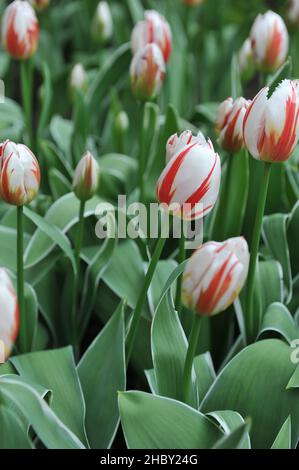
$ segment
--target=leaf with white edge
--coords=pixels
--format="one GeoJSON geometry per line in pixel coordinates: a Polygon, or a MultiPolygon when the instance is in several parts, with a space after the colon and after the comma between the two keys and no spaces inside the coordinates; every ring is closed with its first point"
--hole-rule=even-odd
{"type": "Polygon", "coordinates": [[[221,438],[213,447],[213,449],[242,449],[246,440],[250,426],[248,423],[243,423],[245,424],[242,424],[237,428],[233,430],[230,434],[221,438]]]}
{"type": "MultiPolygon", "coordinates": [[[[299,388],[299,365],[298,365],[291,377],[286,387],[286,389],[297,388],[299,388]]],[[[297,345],[298,347],[298,342],[297,345]]],[[[292,356],[291,359],[292,361],[292,356]]]]}
{"type": "Polygon", "coordinates": [[[216,375],[211,356],[209,351],[205,353],[200,355],[194,358],[194,368],[196,376],[196,381],[199,403],[200,403],[206,394],[216,377],[216,375]]]}
{"type": "Polygon", "coordinates": [[[11,400],[20,411],[25,415],[39,438],[48,449],[84,449],[82,442],[67,428],[46,403],[30,385],[24,380],[18,376],[12,375],[0,376],[0,395],[11,400]]]}
{"type": "Polygon", "coordinates": [[[153,395],[158,395],[158,389],[156,381],[155,373],[154,369],[147,369],[149,370],[145,370],[145,375],[148,382],[148,384],[153,395]]]}
{"type": "MultiPolygon", "coordinates": [[[[212,418],[220,425],[227,437],[229,437],[233,431],[237,429],[241,426],[245,424],[245,421],[242,416],[238,413],[234,411],[230,410],[224,410],[222,411],[215,411],[207,414],[207,416],[212,418]]],[[[251,447],[249,434],[248,432],[242,443],[241,448],[246,449],[250,449],[251,447]]]]}
{"type": "Polygon", "coordinates": [[[117,402],[117,392],[126,389],[125,348],[124,309],[124,304],[122,303],[111,318],[104,328],[91,344],[83,356],[77,368],[85,399],[86,407],[86,430],[89,441],[92,448],[100,449],[109,448],[112,443],[119,424],[119,414],[117,402]]]}
{"type": "Polygon", "coordinates": [[[271,449],[291,449],[291,416],[288,416],[288,417],[282,426],[274,442],[271,447],[271,449]]]}
{"type": "Polygon", "coordinates": [[[17,414],[11,409],[6,406],[0,405],[0,424],[1,434],[0,445],[0,449],[32,449],[33,445],[28,436],[26,429],[24,425],[17,414]]]}
{"type": "Polygon", "coordinates": [[[264,332],[269,331],[274,331],[280,333],[289,343],[293,340],[299,337],[299,329],[294,320],[294,319],[286,307],[282,303],[275,302],[269,306],[265,313],[259,334],[260,337],[264,332]]]}
{"type": "Polygon", "coordinates": [[[190,407],[180,402],[169,398],[152,395],[144,392],[134,391],[119,393],[119,406],[122,426],[128,448],[131,449],[204,449],[211,448],[222,435],[221,431],[205,416],[201,413],[190,407]]]}

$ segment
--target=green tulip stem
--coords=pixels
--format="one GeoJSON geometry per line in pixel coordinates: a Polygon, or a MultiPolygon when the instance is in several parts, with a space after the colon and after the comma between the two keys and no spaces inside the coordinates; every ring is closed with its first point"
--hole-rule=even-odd
{"type": "Polygon", "coordinates": [[[80,275],[80,255],[82,246],[84,231],[84,226],[85,218],[84,220],[85,206],[85,201],[80,201],[79,219],[75,244],[75,251],[74,255],[75,257],[76,269],[74,287],[73,297],[72,320],[72,342],[75,353],[78,346],[77,325],[77,306],[79,285],[80,275]]]}
{"type": "Polygon", "coordinates": [[[182,398],[183,402],[188,403],[189,388],[191,383],[192,371],[193,362],[197,347],[201,326],[201,316],[197,313],[194,314],[193,322],[189,339],[189,343],[186,356],[184,367],[183,377],[182,384],[182,398]]]}
{"type": "MultiPolygon", "coordinates": [[[[182,218],[181,223],[181,236],[179,242],[179,248],[178,263],[180,264],[184,262],[186,258],[185,243],[184,225],[184,221],[182,218]]],[[[179,315],[181,314],[182,304],[182,282],[183,274],[181,274],[178,279],[177,282],[177,286],[175,303],[175,307],[178,314],[179,315]]]]}
{"type": "Polygon", "coordinates": [[[145,182],[144,174],[146,165],[145,162],[145,151],[146,153],[145,144],[145,129],[146,103],[141,103],[141,116],[139,138],[139,152],[138,169],[139,191],[139,201],[142,205],[145,200],[145,195],[144,180],[145,182]]]}
{"type": "Polygon", "coordinates": [[[260,243],[261,234],[263,218],[269,184],[270,177],[271,163],[264,163],[264,173],[259,195],[258,205],[256,215],[250,253],[250,259],[247,283],[247,293],[245,314],[246,336],[247,342],[252,342],[254,339],[254,326],[253,303],[254,282],[255,278],[256,264],[258,255],[258,251],[260,243]]]}
{"type": "Polygon", "coordinates": [[[34,138],[33,133],[32,108],[32,91],[33,87],[32,84],[33,72],[31,62],[28,60],[23,60],[20,64],[21,89],[23,109],[24,109],[26,129],[27,131],[29,142],[29,146],[32,151],[35,152],[34,138]]]}
{"type": "Polygon", "coordinates": [[[24,290],[24,239],[23,232],[24,234],[23,221],[23,206],[18,206],[17,209],[17,290],[19,311],[20,321],[20,331],[19,344],[21,352],[26,352],[27,336],[27,320],[25,315],[24,290]]]}

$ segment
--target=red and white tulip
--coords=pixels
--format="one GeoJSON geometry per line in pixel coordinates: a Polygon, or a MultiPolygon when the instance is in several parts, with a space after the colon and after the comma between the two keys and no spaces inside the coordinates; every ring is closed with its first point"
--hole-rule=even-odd
{"type": "Polygon", "coordinates": [[[251,29],[250,36],[255,62],[260,69],[266,72],[271,72],[277,70],[285,60],[287,56],[289,45],[289,38],[286,26],[281,16],[269,10],[267,13],[258,15],[251,29]]]}
{"type": "Polygon", "coordinates": [[[238,296],[245,283],[247,277],[249,262],[249,255],[247,241],[242,237],[238,237],[229,239],[222,243],[214,242],[207,242],[194,252],[187,264],[183,275],[182,292],[183,301],[186,306],[194,310],[200,315],[211,316],[226,310],[235,300],[238,296]]]}
{"type": "Polygon", "coordinates": [[[282,162],[289,158],[298,142],[299,134],[299,124],[298,120],[299,112],[299,108],[298,81],[283,80],[268,99],[268,87],[263,88],[253,100],[246,113],[243,123],[243,136],[245,144],[252,156],[256,159],[268,162],[282,162]]]}
{"type": "Polygon", "coordinates": [[[38,162],[36,158],[29,148],[22,144],[18,144],[7,140],[1,145],[0,152],[0,194],[3,200],[12,205],[21,206],[29,204],[38,194],[40,185],[40,170],[38,162]]]}
{"type": "Polygon", "coordinates": [[[241,97],[236,99],[235,101],[230,97],[220,104],[218,111],[216,122],[216,129],[219,135],[219,143],[223,149],[232,152],[239,152],[243,146],[243,121],[250,102],[241,97]]]}
{"type": "Polygon", "coordinates": [[[35,53],[38,45],[39,31],[39,24],[34,10],[30,4],[26,1],[19,0],[15,0],[5,10],[2,20],[2,42],[4,47],[13,58],[20,59],[28,59],[35,53]]]}
{"type": "Polygon", "coordinates": [[[92,198],[96,192],[98,188],[100,175],[100,169],[98,164],[92,154],[88,150],[83,156],[77,166],[75,170],[73,181],[73,190],[75,194],[79,200],[84,202],[92,198]]]}
{"type": "Polygon", "coordinates": [[[149,10],[144,13],[145,19],[137,23],[132,31],[131,42],[132,51],[134,55],[148,44],[154,43],[159,47],[163,55],[166,64],[169,60],[172,49],[172,39],[170,26],[166,20],[161,14],[154,10],[149,10]]]}
{"type": "Polygon", "coordinates": [[[289,21],[294,24],[299,24],[299,0],[289,0],[287,12],[287,16],[289,21]]]}
{"type": "Polygon", "coordinates": [[[0,340],[4,342],[5,356],[5,360],[9,357],[17,337],[19,328],[19,313],[17,297],[13,286],[8,274],[6,270],[0,267],[0,340]]]}
{"type": "Polygon", "coordinates": [[[49,5],[50,4],[50,0],[29,0],[30,4],[38,11],[42,11],[46,9],[49,5]]]}
{"type": "Polygon", "coordinates": [[[178,216],[188,220],[201,218],[208,214],[214,206],[218,198],[221,175],[221,165],[219,155],[215,152],[212,144],[210,140],[206,141],[203,135],[199,134],[195,138],[189,130],[179,137],[172,137],[174,143],[168,142],[168,151],[170,159],[160,176],[156,188],[156,192],[159,202],[167,205],[170,212],[178,216]],[[183,144],[187,137],[187,144],[183,144]]]}
{"type": "Polygon", "coordinates": [[[156,98],[160,90],[165,77],[165,65],[161,51],[157,45],[153,43],[154,44],[148,44],[141,50],[136,53],[133,58],[131,64],[130,71],[132,92],[137,99],[147,101],[156,98]]]}

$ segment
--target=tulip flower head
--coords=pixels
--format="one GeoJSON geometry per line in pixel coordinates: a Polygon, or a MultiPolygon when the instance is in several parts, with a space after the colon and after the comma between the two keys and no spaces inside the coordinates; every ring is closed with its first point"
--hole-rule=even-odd
{"type": "Polygon", "coordinates": [[[260,69],[266,72],[272,72],[278,69],[286,59],[288,51],[289,41],[288,32],[285,24],[282,18],[277,14],[269,10],[267,13],[258,15],[251,29],[250,36],[255,62],[260,69]]]}
{"type": "Polygon", "coordinates": [[[98,163],[90,152],[86,152],[81,159],[76,168],[73,181],[73,190],[75,194],[80,201],[84,202],[92,198],[96,192],[98,188],[100,175],[100,169],[98,163]]]}
{"type": "Polygon", "coordinates": [[[220,104],[218,111],[216,122],[216,129],[219,135],[219,143],[223,149],[232,152],[239,152],[243,146],[243,136],[242,132],[243,128],[243,121],[250,102],[241,97],[236,99],[235,101],[230,97],[220,104]]]}
{"type": "Polygon", "coordinates": [[[85,70],[82,64],[78,63],[73,68],[71,73],[70,82],[70,86],[72,90],[75,90],[84,91],[87,89],[88,85],[88,78],[85,70]]]}
{"type": "Polygon", "coordinates": [[[0,194],[3,200],[12,205],[21,206],[29,204],[38,194],[40,185],[40,171],[38,162],[36,158],[29,148],[22,144],[17,144],[8,140],[1,145],[0,154],[0,194]]]}
{"type": "Polygon", "coordinates": [[[137,99],[146,101],[156,98],[161,88],[165,75],[165,65],[162,54],[158,46],[154,44],[148,44],[141,50],[135,54],[132,60],[130,70],[132,92],[137,99]]]}
{"type": "Polygon", "coordinates": [[[94,38],[100,41],[100,42],[104,42],[108,41],[111,37],[113,32],[113,23],[112,19],[111,12],[109,5],[106,1],[102,1],[98,3],[94,18],[93,19],[92,30],[94,38]]]}
{"type": "Polygon", "coordinates": [[[208,214],[214,206],[218,198],[221,174],[221,165],[219,155],[215,152],[212,144],[210,140],[207,141],[201,133],[194,137],[191,132],[187,131],[180,136],[173,136],[168,142],[167,147],[168,157],[169,161],[160,176],[157,183],[156,192],[159,202],[167,205],[173,214],[187,220],[201,218],[208,214]]]}
{"type": "Polygon", "coordinates": [[[44,10],[49,6],[50,2],[50,0],[29,0],[30,4],[39,12],[44,10]]]}
{"type": "Polygon", "coordinates": [[[243,123],[243,136],[245,144],[251,154],[255,159],[273,163],[285,161],[289,158],[298,142],[299,134],[299,126],[298,119],[299,107],[298,82],[285,79],[278,86],[269,99],[268,95],[269,89],[268,87],[263,88],[253,100],[246,113],[243,123]]]}
{"type": "Polygon", "coordinates": [[[19,313],[17,297],[13,286],[8,274],[6,270],[0,267],[0,340],[3,341],[5,350],[5,360],[9,357],[18,334],[19,324],[19,313]]]}
{"type": "Polygon", "coordinates": [[[169,60],[172,49],[172,39],[170,27],[165,18],[159,13],[153,10],[147,10],[144,15],[145,19],[137,23],[132,31],[131,42],[132,51],[134,55],[148,44],[154,43],[161,49],[165,63],[169,60]]]}
{"type": "Polygon", "coordinates": [[[229,239],[223,243],[211,242],[207,242],[194,252],[187,264],[183,275],[182,292],[183,301],[186,306],[194,310],[200,315],[211,316],[226,310],[234,301],[238,296],[245,283],[247,277],[249,262],[249,255],[247,243],[243,237],[239,237],[229,239]]]}
{"type": "Polygon", "coordinates": [[[2,20],[2,42],[4,47],[13,58],[18,59],[28,59],[35,53],[38,45],[39,29],[38,21],[34,10],[27,1],[15,0],[5,10],[2,20]]]}
{"type": "Polygon", "coordinates": [[[291,23],[299,25],[299,0],[289,0],[287,14],[288,19],[291,23]]]}

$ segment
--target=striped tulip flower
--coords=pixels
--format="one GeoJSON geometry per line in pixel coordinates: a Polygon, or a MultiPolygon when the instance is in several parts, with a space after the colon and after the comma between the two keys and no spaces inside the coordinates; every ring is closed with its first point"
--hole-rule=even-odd
{"type": "Polygon", "coordinates": [[[186,306],[194,310],[200,315],[211,316],[226,310],[234,301],[238,296],[245,283],[247,277],[249,261],[249,255],[247,243],[243,237],[239,237],[229,239],[222,243],[212,242],[207,242],[194,252],[187,264],[183,275],[182,294],[183,301],[186,306]]]}
{"type": "Polygon", "coordinates": [[[166,163],[168,163],[176,153],[178,153],[181,149],[187,145],[197,142],[198,138],[197,136],[193,136],[192,131],[188,130],[186,130],[179,135],[179,137],[177,133],[171,136],[168,140],[166,146],[166,163]]]}
{"type": "Polygon", "coordinates": [[[216,127],[219,137],[219,143],[223,149],[232,152],[239,152],[243,146],[243,134],[242,136],[243,121],[250,102],[241,97],[236,99],[235,101],[230,97],[220,104],[218,111],[216,122],[216,127]]]}
{"type": "Polygon", "coordinates": [[[38,45],[39,29],[38,21],[34,10],[30,4],[26,1],[19,0],[15,0],[5,10],[2,21],[2,42],[4,47],[13,58],[18,59],[28,59],[35,53],[38,45]]]}
{"type": "Polygon", "coordinates": [[[50,0],[29,0],[30,4],[39,12],[44,10],[49,6],[50,2],[50,0]]]}
{"type": "Polygon", "coordinates": [[[159,178],[156,188],[157,197],[160,202],[166,204],[172,213],[187,220],[201,218],[209,213],[212,209],[217,201],[219,190],[221,174],[221,165],[219,156],[215,152],[212,144],[210,140],[207,141],[201,133],[194,138],[190,132],[184,134],[184,138],[177,137],[177,142],[179,142],[173,154],[159,178]],[[181,145],[188,134],[189,136],[185,146],[181,145]]]}
{"type": "Polygon", "coordinates": [[[131,39],[131,45],[133,54],[135,54],[146,46],[147,44],[154,43],[159,47],[163,55],[166,64],[169,60],[172,49],[172,40],[170,26],[164,17],[156,11],[152,10],[149,10],[144,12],[144,20],[138,22],[133,29],[131,39]]]}
{"type": "Polygon", "coordinates": [[[267,162],[282,162],[289,158],[298,142],[299,134],[299,127],[298,118],[299,108],[298,81],[283,80],[274,91],[270,98],[268,98],[268,87],[263,88],[253,100],[246,113],[243,123],[243,136],[245,144],[251,154],[255,159],[267,162]]]}
{"type": "Polygon", "coordinates": [[[5,360],[9,357],[18,334],[19,326],[19,313],[17,297],[13,286],[8,274],[6,270],[0,267],[0,340],[4,342],[5,356],[5,360]]]}
{"type": "Polygon", "coordinates": [[[250,36],[254,57],[256,64],[260,69],[266,72],[272,72],[278,69],[286,59],[289,45],[289,40],[287,28],[282,18],[277,14],[269,10],[267,13],[258,15],[251,29],[250,36]]]}
{"type": "Polygon", "coordinates": [[[132,92],[137,99],[145,101],[156,98],[161,88],[165,75],[165,65],[162,54],[158,46],[154,44],[148,44],[143,49],[136,53],[132,60],[130,70],[132,92]]]}
{"type": "Polygon", "coordinates": [[[289,21],[294,24],[299,24],[299,0],[289,0],[287,12],[287,16],[289,21]]]}
{"type": "Polygon", "coordinates": [[[83,156],[77,166],[75,172],[73,180],[73,190],[75,194],[80,201],[84,202],[92,198],[96,192],[98,188],[100,175],[100,169],[98,164],[92,154],[88,150],[83,156]]]}
{"type": "Polygon", "coordinates": [[[12,205],[21,206],[29,204],[38,194],[40,183],[40,171],[38,162],[36,158],[29,148],[22,144],[17,144],[8,140],[1,145],[0,154],[0,195],[4,201],[12,205]]]}

